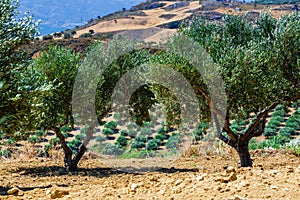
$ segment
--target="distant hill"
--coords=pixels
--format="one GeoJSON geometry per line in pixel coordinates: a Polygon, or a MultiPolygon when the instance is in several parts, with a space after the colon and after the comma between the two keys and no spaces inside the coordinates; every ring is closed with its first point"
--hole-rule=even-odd
{"type": "Polygon", "coordinates": [[[137,4],[143,0],[95,0],[97,1],[91,0],[54,0],[50,1],[44,0],[20,0],[20,12],[26,12],[30,11],[34,16],[35,20],[41,20],[40,29],[41,35],[63,30],[87,23],[87,21],[98,16],[103,16],[116,11],[121,10],[124,8],[129,8],[137,4]]]}

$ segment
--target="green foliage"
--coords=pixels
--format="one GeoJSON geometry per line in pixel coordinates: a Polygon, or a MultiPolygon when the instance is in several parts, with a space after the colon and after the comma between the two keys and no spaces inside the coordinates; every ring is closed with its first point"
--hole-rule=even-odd
{"type": "Polygon", "coordinates": [[[175,150],[180,142],[180,138],[178,134],[175,134],[171,136],[166,143],[166,145],[165,145],[167,149],[174,150],[175,150]]]}
{"type": "Polygon", "coordinates": [[[71,149],[73,154],[77,154],[75,153],[77,152],[80,145],[81,145],[81,141],[76,139],[72,140],[72,141],[67,143],[67,146],[71,149]]]}
{"type": "Polygon", "coordinates": [[[268,127],[266,128],[265,129],[263,135],[267,137],[274,136],[276,135],[276,130],[273,129],[269,127],[268,127]]]}
{"type": "Polygon", "coordinates": [[[76,134],[75,139],[76,139],[81,141],[85,139],[86,138],[86,134],[85,133],[81,133],[77,135],[76,134]]]}
{"type": "Polygon", "coordinates": [[[57,137],[53,137],[55,138],[51,138],[49,141],[49,144],[53,146],[55,146],[59,144],[60,144],[60,139],[57,137]]]}
{"type": "Polygon", "coordinates": [[[157,150],[159,146],[159,145],[156,140],[150,140],[147,142],[146,149],[149,150],[157,150]]]}
{"type": "Polygon", "coordinates": [[[29,96],[28,91],[23,85],[28,81],[24,81],[27,77],[26,72],[28,64],[27,56],[23,49],[20,46],[27,43],[32,40],[37,32],[37,25],[33,20],[32,16],[26,14],[23,16],[19,14],[18,10],[19,4],[17,0],[4,0],[0,2],[0,27],[0,76],[0,130],[3,131],[3,134],[13,136],[13,133],[17,131],[24,131],[25,127],[32,130],[35,129],[30,125],[34,118],[29,117],[32,107],[29,96]]]}
{"type": "Polygon", "coordinates": [[[117,122],[113,121],[111,121],[107,123],[104,125],[105,128],[112,129],[112,130],[117,128],[117,122]]]}
{"type": "Polygon", "coordinates": [[[71,106],[73,87],[78,68],[79,60],[79,55],[75,54],[71,50],[56,46],[50,46],[48,51],[43,51],[40,57],[36,59],[32,67],[40,73],[39,82],[44,83],[47,85],[45,89],[41,88],[37,90],[37,97],[34,101],[35,105],[33,112],[37,118],[38,116],[39,121],[38,125],[45,129],[50,129],[50,130],[63,124],[67,125],[70,122],[72,122],[72,113],[71,106]]]}
{"type": "Polygon", "coordinates": [[[92,34],[90,33],[84,33],[80,35],[79,38],[88,38],[92,36],[92,34]]]}
{"type": "Polygon", "coordinates": [[[96,136],[95,140],[96,138],[96,142],[100,142],[99,143],[106,141],[106,137],[102,136],[103,135],[100,135],[96,136]]]}
{"type": "Polygon", "coordinates": [[[248,150],[256,150],[258,147],[258,145],[255,138],[251,138],[249,142],[248,148],[250,149],[248,150]]]}
{"type": "Polygon", "coordinates": [[[102,133],[107,136],[115,134],[114,133],[114,131],[109,128],[104,128],[102,133]]]}
{"type": "Polygon", "coordinates": [[[2,156],[6,158],[10,158],[12,154],[12,151],[8,149],[6,149],[2,151],[0,149],[0,157],[2,157],[2,156]]]}
{"type": "Polygon", "coordinates": [[[10,138],[8,138],[6,142],[6,145],[10,145],[16,143],[16,141],[14,139],[10,138]]]}
{"type": "Polygon", "coordinates": [[[140,132],[140,134],[146,136],[150,136],[152,134],[152,130],[148,128],[142,128],[140,132]]]}
{"type": "Polygon", "coordinates": [[[59,129],[63,132],[71,132],[72,130],[72,128],[68,126],[64,126],[59,129]]]}
{"type": "Polygon", "coordinates": [[[128,131],[126,130],[121,130],[120,135],[123,136],[128,136],[128,131]]]}
{"type": "Polygon", "coordinates": [[[129,129],[128,134],[131,138],[133,138],[137,136],[137,131],[132,129],[129,129]]]}
{"type": "Polygon", "coordinates": [[[122,147],[126,147],[128,143],[128,139],[123,136],[122,136],[118,137],[118,138],[116,142],[116,144],[122,147]]]}
{"type": "Polygon", "coordinates": [[[28,142],[33,143],[33,144],[39,142],[39,137],[35,135],[32,136],[28,138],[28,142]]]}
{"type": "Polygon", "coordinates": [[[117,146],[112,144],[108,144],[110,143],[106,144],[105,148],[104,149],[103,154],[108,155],[121,155],[124,151],[117,146]]]}
{"type": "Polygon", "coordinates": [[[155,135],[154,139],[158,139],[162,141],[168,138],[167,137],[164,133],[160,133],[156,135],[155,135]]]}

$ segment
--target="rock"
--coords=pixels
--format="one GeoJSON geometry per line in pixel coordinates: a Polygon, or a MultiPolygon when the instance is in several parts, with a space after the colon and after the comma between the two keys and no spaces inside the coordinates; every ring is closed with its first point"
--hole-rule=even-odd
{"type": "Polygon", "coordinates": [[[174,185],[177,186],[183,182],[183,180],[179,179],[175,181],[174,185]]]}
{"type": "Polygon", "coordinates": [[[139,184],[137,184],[133,183],[132,185],[131,183],[130,192],[136,192],[137,187],[138,189],[139,184]]]}
{"type": "Polygon", "coordinates": [[[15,187],[7,191],[7,194],[10,195],[17,194],[19,191],[19,189],[15,187]]]}
{"type": "Polygon", "coordinates": [[[235,200],[246,200],[246,199],[241,197],[237,195],[232,199],[235,200]]]}
{"type": "Polygon", "coordinates": [[[295,171],[296,173],[300,173],[300,166],[298,166],[295,171]]]}
{"type": "Polygon", "coordinates": [[[233,181],[237,180],[237,177],[235,172],[231,172],[228,178],[229,178],[229,181],[233,181]]]}
{"type": "Polygon", "coordinates": [[[200,181],[204,180],[204,176],[200,175],[199,177],[198,175],[195,179],[196,181],[200,181]]]}
{"type": "Polygon", "coordinates": [[[230,166],[224,171],[228,174],[229,174],[233,172],[235,173],[236,171],[234,167],[230,166]]]}
{"type": "Polygon", "coordinates": [[[55,189],[50,189],[46,191],[46,196],[47,196],[52,199],[61,198],[69,194],[69,192],[65,190],[57,189],[59,188],[53,188],[55,189]]]}
{"type": "Polygon", "coordinates": [[[291,166],[287,166],[287,172],[290,173],[294,172],[294,168],[291,166]]]}

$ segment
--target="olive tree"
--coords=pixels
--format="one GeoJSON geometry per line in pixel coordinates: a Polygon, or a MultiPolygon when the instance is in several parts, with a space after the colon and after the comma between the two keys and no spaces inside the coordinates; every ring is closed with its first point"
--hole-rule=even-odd
{"type": "Polygon", "coordinates": [[[33,71],[38,74],[38,87],[35,87],[35,91],[33,97],[34,108],[32,109],[31,114],[37,119],[34,127],[39,127],[48,130],[53,130],[60,140],[60,142],[65,154],[65,165],[69,170],[73,170],[73,166],[76,166],[83,154],[79,153],[73,157],[71,148],[67,144],[66,140],[61,131],[61,127],[70,125],[73,126],[72,107],[71,103],[72,97],[73,86],[77,72],[80,58],[78,54],[73,53],[71,50],[61,47],[55,46],[51,46],[47,51],[43,51],[40,57],[35,60],[32,65],[33,71]]]}
{"type": "Polygon", "coordinates": [[[29,42],[37,32],[37,24],[33,21],[32,16],[25,14],[24,16],[20,16],[17,10],[19,5],[17,0],[1,0],[0,3],[0,129],[4,131],[6,134],[11,135],[17,131],[28,125],[30,120],[27,115],[30,111],[30,104],[27,97],[28,93],[28,88],[24,87],[26,73],[25,72],[27,68],[28,62],[27,63],[28,58],[24,52],[20,47],[22,45],[29,42]]]}
{"type": "MultiPolygon", "coordinates": [[[[218,137],[236,150],[240,158],[240,165],[243,167],[252,166],[252,162],[249,151],[248,146],[250,139],[262,135],[264,130],[268,113],[280,103],[288,102],[292,102],[299,98],[300,90],[300,17],[299,13],[293,13],[276,19],[270,14],[264,11],[254,24],[247,20],[247,16],[234,16],[228,15],[224,17],[224,20],[218,23],[205,21],[203,18],[195,18],[186,26],[181,28],[181,32],[197,41],[207,51],[218,66],[225,84],[228,105],[226,113],[219,113],[214,109],[211,115],[224,115],[224,123],[223,130],[218,131],[218,137]],[[234,132],[231,127],[231,120],[238,119],[244,119],[254,112],[255,116],[245,130],[234,132]]],[[[206,90],[202,87],[194,87],[195,90],[207,97],[207,102],[212,103],[206,90]]]]}

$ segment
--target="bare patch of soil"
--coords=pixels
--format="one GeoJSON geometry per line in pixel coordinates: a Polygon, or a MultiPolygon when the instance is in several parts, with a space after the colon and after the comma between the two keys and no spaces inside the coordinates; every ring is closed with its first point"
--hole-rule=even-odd
{"type": "MultiPolygon", "coordinates": [[[[61,160],[41,158],[36,158],[28,160],[5,160],[0,163],[0,199],[47,199],[51,198],[74,199],[297,199],[300,195],[300,159],[294,155],[287,151],[277,150],[257,150],[252,152],[251,151],[254,162],[254,168],[238,168],[238,163],[236,155],[231,157],[203,156],[195,158],[189,158],[183,157],[171,162],[164,168],[158,168],[151,171],[139,172],[125,172],[115,169],[109,168],[102,163],[101,159],[91,158],[82,160],[79,165],[80,171],[74,174],[68,174],[64,172],[63,164],[61,160]],[[12,193],[10,196],[6,193],[12,193]]],[[[138,158],[134,162],[139,162],[138,158]]]]}

